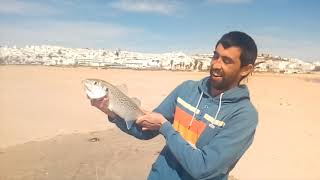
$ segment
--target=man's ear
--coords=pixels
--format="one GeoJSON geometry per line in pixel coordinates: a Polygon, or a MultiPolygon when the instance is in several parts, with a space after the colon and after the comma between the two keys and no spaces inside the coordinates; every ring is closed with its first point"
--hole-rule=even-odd
{"type": "Polygon", "coordinates": [[[252,72],[254,68],[252,64],[247,64],[249,65],[242,66],[240,72],[241,70],[240,74],[242,77],[246,77],[247,76],[252,72]]]}

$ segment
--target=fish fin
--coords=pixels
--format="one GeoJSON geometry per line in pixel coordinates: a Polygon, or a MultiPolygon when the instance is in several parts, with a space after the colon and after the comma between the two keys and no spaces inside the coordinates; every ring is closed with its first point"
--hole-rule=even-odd
{"type": "Polygon", "coordinates": [[[128,94],[128,88],[126,84],[120,84],[122,85],[117,85],[116,87],[125,94],[128,94]]]}
{"type": "Polygon", "coordinates": [[[132,127],[135,122],[135,120],[128,120],[130,121],[126,121],[125,120],[126,124],[128,130],[132,127]]]}
{"type": "Polygon", "coordinates": [[[138,98],[134,97],[130,99],[134,102],[134,103],[140,107],[141,106],[141,102],[138,98]]]}

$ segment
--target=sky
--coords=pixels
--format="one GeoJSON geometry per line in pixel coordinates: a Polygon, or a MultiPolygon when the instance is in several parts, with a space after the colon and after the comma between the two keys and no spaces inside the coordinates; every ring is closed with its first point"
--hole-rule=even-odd
{"type": "Polygon", "coordinates": [[[188,54],[201,53],[212,53],[215,44],[223,34],[232,31],[242,31],[250,35],[256,42],[259,53],[268,53],[282,57],[297,58],[307,61],[320,61],[320,1],[316,0],[89,0],[0,0],[0,45],[23,47],[27,45],[54,45],[75,48],[116,49],[152,53],[160,53],[176,51],[181,51],[188,54]]]}

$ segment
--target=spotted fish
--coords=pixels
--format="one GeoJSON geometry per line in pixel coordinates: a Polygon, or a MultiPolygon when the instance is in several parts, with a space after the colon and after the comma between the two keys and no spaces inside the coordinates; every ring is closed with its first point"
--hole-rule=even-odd
{"type": "Polygon", "coordinates": [[[122,91],[117,87],[103,80],[97,79],[87,79],[82,81],[83,84],[85,89],[86,93],[90,99],[94,99],[103,97],[103,96],[107,95],[109,99],[109,104],[108,109],[112,111],[120,117],[125,120],[128,129],[130,129],[134,123],[137,118],[142,115],[144,115],[144,113],[140,108],[140,102],[138,99],[129,97],[122,91]]]}

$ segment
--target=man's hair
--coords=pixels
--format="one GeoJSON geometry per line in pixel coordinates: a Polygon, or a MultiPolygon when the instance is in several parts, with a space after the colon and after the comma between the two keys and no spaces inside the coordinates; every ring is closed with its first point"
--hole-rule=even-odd
{"type": "Polygon", "coordinates": [[[239,47],[241,50],[240,60],[241,62],[241,67],[249,64],[255,65],[254,64],[257,57],[257,47],[254,41],[250,36],[245,33],[237,31],[233,31],[223,35],[221,39],[217,42],[216,47],[221,43],[224,48],[226,49],[233,46],[235,47],[239,47]]]}

